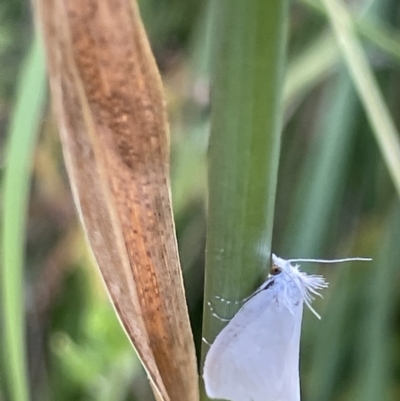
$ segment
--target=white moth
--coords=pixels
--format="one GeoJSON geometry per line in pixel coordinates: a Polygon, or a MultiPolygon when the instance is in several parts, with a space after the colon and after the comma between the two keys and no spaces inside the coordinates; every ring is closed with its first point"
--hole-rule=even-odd
{"type": "Polygon", "coordinates": [[[314,314],[320,318],[311,305],[315,295],[321,296],[318,291],[329,286],[322,276],[309,275],[299,270],[299,266],[291,263],[300,262],[334,263],[355,260],[372,260],[368,258],[354,258],[333,260],[301,259],[286,260],[273,255],[273,265],[270,274],[265,282],[254,294],[250,296],[242,307],[216,338],[210,348],[206,357],[203,371],[206,393],[210,398],[234,401],[300,401],[299,364],[299,351],[303,304],[305,303],[314,314]]]}

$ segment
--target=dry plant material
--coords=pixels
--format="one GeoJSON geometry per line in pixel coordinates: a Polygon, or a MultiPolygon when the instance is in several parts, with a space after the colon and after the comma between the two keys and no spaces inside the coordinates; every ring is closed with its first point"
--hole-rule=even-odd
{"type": "Polygon", "coordinates": [[[198,401],[198,382],[194,348],[185,299],[171,208],[169,177],[169,142],[165,108],[162,96],[162,85],[140,17],[136,2],[129,0],[36,0],[35,9],[45,42],[52,97],[61,135],[63,150],[74,198],[90,244],[116,310],[149,375],[158,399],[176,401],[198,401]]]}

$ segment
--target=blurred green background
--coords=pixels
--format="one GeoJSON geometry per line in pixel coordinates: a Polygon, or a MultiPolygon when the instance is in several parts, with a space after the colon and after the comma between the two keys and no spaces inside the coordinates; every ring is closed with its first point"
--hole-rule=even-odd
{"type": "MultiPolygon", "coordinates": [[[[323,272],[331,284],[315,307],[323,317],[319,322],[306,310],[304,318],[301,355],[302,396],[304,401],[400,400],[400,298],[397,289],[400,283],[400,208],[398,196],[368,121],[368,115],[362,107],[320,7],[308,0],[291,3],[284,104],[285,110],[272,251],[283,257],[321,257],[372,256],[374,263],[324,267],[323,272]]],[[[30,3],[25,0],[1,0],[0,10],[0,168],[2,267],[22,265],[23,270],[3,273],[1,281],[2,302],[12,300],[14,309],[1,321],[0,334],[2,341],[7,331],[7,320],[26,327],[27,354],[19,350],[27,363],[32,400],[78,400],[149,401],[153,399],[146,377],[112,310],[97,271],[94,267],[76,216],[66,175],[56,126],[47,97],[41,53],[34,41],[30,3]],[[5,166],[15,166],[7,176],[5,166]],[[26,304],[18,302],[21,294],[26,304]]],[[[191,321],[197,348],[200,353],[206,221],[207,144],[210,125],[210,59],[215,39],[213,32],[213,9],[206,1],[182,0],[141,0],[141,11],[164,82],[171,126],[171,171],[174,211],[191,321]]],[[[351,1],[351,7],[363,45],[396,126],[400,126],[400,5],[397,0],[351,1]]],[[[9,348],[2,347],[0,366],[0,401],[11,400],[11,391],[4,383],[10,369],[9,348]]],[[[305,264],[305,270],[316,269],[305,264]]],[[[23,388],[18,396],[23,401],[23,388]]]]}

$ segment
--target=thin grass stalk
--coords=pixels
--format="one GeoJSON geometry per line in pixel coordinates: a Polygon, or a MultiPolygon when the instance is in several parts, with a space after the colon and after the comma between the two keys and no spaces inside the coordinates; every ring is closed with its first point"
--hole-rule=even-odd
{"type": "MultiPolygon", "coordinates": [[[[333,224],[344,194],[343,189],[344,178],[348,171],[349,154],[352,144],[357,100],[348,74],[344,71],[331,84],[325,92],[325,102],[321,104],[321,109],[326,110],[321,116],[316,126],[315,138],[306,159],[304,168],[293,196],[292,214],[287,227],[284,246],[288,256],[299,255],[309,257],[321,257],[326,246],[329,233],[336,228],[333,224]]],[[[341,361],[341,357],[337,351],[343,336],[345,321],[342,315],[346,312],[349,291],[347,281],[343,279],[335,288],[335,292],[328,305],[324,310],[322,322],[318,322],[318,329],[313,332],[313,347],[311,371],[309,376],[313,379],[309,381],[307,396],[310,401],[320,400],[321,398],[331,399],[335,389],[335,382],[338,365],[341,361]]],[[[308,327],[307,323],[316,323],[305,320],[305,332],[308,327]]]]}
{"type": "MultiPolygon", "coordinates": [[[[216,25],[216,36],[218,43],[214,56],[215,63],[212,69],[212,124],[209,153],[209,185],[205,296],[203,335],[211,343],[223,326],[222,322],[211,315],[208,302],[214,303],[215,311],[224,317],[231,317],[240,305],[217,303],[215,295],[231,300],[242,300],[255,289],[261,274],[265,275],[270,253],[280,144],[280,136],[282,116],[283,76],[285,60],[286,26],[288,1],[270,2],[259,0],[248,3],[240,0],[223,0],[213,3],[216,25]]],[[[203,350],[203,359],[207,349],[207,345],[203,350]]]]}
{"type": "MultiPolygon", "coordinates": [[[[400,62],[400,31],[389,28],[383,21],[380,21],[377,17],[372,21],[362,18],[360,18],[354,21],[355,27],[358,34],[372,43],[383,52],[392,57],[395,61],[400,62]]],[[[319,1],[313,0],[300,0],[298,1],[319,14],[327,16],[325,8],[319,1]]]]}
{"type": "Polygon", "coordinates": [[[359,41],[354,32],[354,24],[348,11],[344,4],[335,0],[322,0],[324,5],[331,25],[342,53],[344,59],[366,113],[373,132],[375,136],[383,158],[393,182],[395,189],[400,197],[400,145],[399,134],[391,117],[373,73],[363,49],[359,41]]]}
{"type": "Polygon", "coordinates": [[[286,230],[284,248],[285,256],[292,257],[308,257],[313,258],[322,256],[321,252],[326,244],[327,233],[333,230],[332,220],[343,195],[343,185],[349,158],[353,136],[354,114],[356,110],[356,97],[348,75],[345,70],[332,83],[325,92],[325,100],[320,108],[327,111],[322,112],[313,135],[314,139],[309,152],[306,158],[303,170],[299,177],[298,183],[293,192],[293,203],[291,215],[286,230]]]}
{"type": "Polygon", "coordinates": [[[7,381],[10,400],[15,401],[29,401],[29,391],[25,337],[24,277],[25,232],[31,173],[31,162],[45,104],[46,92],[44,59],[40,45],[35,38],[28,53],[19,81],[15,105],[8,132],[7,159],[4,180],[3,202],[4,202],[2,233],[2,276],[1,285],[3,312],[1,316],[1,325],[4,329],[4,369],[7,374],[7,381]]]}
{"type": "Polygon", "coordinates": [[[351,282],[351,268],[345,267],[339,275],[339,279],[335,281],[334,291],[334,295],[330,297],[324,311],[322,319],[318,326],[318,331],[314,332],[316,336],[313,347],[311,369],[309,373],[309,379],[307,391],[307,400],[312,401],[318,401],[322,399],[333,400],[335,395],[338,391],[338,372],[346,362],[346,354],[343,350],[349,345],[348,338],[348,328],[349,321],[346,317],[348,313],[349,302],[354,299],[354,289],[351,282]]]}
{"type": "Polygon", "coordinates": [[[330,75],[336,69],[338,64],[341,62],[339,50],[331,33],[325,32],[313,40],[299,55],[289,62],[286,74],[284,88],[284,104],[286,112],[293,113],[293,109],[319,84],[330,75]]]}
{"type": "Polygon", "coordinates": [[[370,401],[391,399],[391,390],[394,377],[392,373],[395,368],[391,345],[388,339],[392,336],[393,322],[396,318],[396,305],[398,281],[398,263],[400,256],[400,249],[398,245],[398,241],[400,234],[400,210],[397,200],[387,215],[377,257],[374,260],[374,266],[370,266],[367,284],[364,290],[367,312],[364,316],[357,353],[358,364],[355,394],[354,400],[370,401]]]}

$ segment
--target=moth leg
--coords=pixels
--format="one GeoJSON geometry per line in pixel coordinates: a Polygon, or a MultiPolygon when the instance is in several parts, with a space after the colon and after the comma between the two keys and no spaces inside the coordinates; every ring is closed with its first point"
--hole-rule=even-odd
{"type": "Polygon", "coordinates": [[[212,344],[210,342],[209,343],[205,337],[202,337],[202,341],[207,345],[208,345],[210,348],[212,344]]]}
{"type": "Polygon", "coordinates": [[[243,300],[228,300],[222,297],[217,295],[217,296],[213,297],[216,299],[220,302],[225,303],[229,305],[230,304],[234,305],[243,304],[247,299],[247,298],[243,300]]]}
{"type": "Polygon", "coordinates": [[[215,312],[214,308],[211,303],[211,302],[208,301],[207,304],[212,315],[213,316],[219,320],[225,322],[229,322],[231,319],[224,318],[219,315],[215,312]]]}

